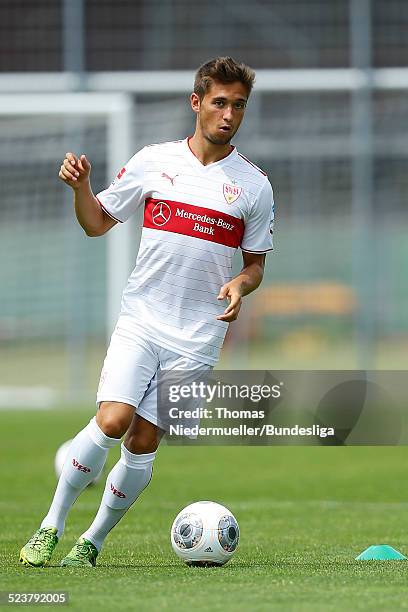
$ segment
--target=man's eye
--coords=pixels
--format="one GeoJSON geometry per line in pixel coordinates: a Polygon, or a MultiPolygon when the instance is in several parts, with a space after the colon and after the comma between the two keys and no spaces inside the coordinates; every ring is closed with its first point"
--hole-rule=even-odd
{"type": "Polygon", "coordinates": [[[215,103],[216,106],[221,106],[219,107],[223,106],[224,102],[221,100],[216,100],[215,103]]]}

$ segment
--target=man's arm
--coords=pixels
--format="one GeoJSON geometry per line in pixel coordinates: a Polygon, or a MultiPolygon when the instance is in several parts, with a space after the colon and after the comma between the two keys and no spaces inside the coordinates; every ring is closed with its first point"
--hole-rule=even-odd
{"type": "Polygon", "coordinates": [[[218,316],[217,319],[229,322],[234,321],[238,316],[242,302],[242,298],[256,289],[262,281],[264,269],[265,258],[265,254],[256,254],[242,251],[243,261],[243,267],[240,273],[229,282],[224,285],[221,289],[217,299],[223,299],[228,298],[229,304],[225,310],[223,315],[218,316]]]}
{"type": "Polygon", "coordinates": [[[78,221],[88,236],[94,237],[103,235],[118,222],[113,219],[103,211],[92,191],[90,180],[91,165],[84,154],[78,158],[72,153],[68,152],[60,168],[59,177],[62,181],[73,189],[74,193],[74,202],[75,210],[78,221]]]}

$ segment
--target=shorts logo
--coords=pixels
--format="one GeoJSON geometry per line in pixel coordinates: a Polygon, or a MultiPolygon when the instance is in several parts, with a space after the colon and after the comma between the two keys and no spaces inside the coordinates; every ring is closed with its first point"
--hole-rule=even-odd
{"type": "Polygon", "coordinates": [[[235,185],[229,184],[224,183],[223,188],[223,194],[227,204],[231,204],[237,200],[241,194],[242,190],[242,187],[239,187],[235,185]]]}
{"type": "Polygon", "coordinates": [[[119,179],[121,178],[126,171],[126,169],[124,166],[118,173],[116,178],[119,179]]]}
{"type": "Polygon", "coordinates": [[[153,223],[157,226],[162,226],[170,220],[171,216],[171,210],[169,205],[164,202],[158,202],[154,207],[152,211],[152,219],[153,223]]]}
{"type": "Polygon", "coordinates": [[[102,387],[103,386],[107,376],[107,371],[104,367],[101,373],[98,389],[98,392],[102,387]]]}

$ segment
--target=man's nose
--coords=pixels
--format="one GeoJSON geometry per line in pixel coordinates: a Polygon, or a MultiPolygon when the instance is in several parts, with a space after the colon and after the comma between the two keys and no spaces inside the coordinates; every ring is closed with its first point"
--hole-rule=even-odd
{"type": "Polygon", "coordinates": [[[231,121],[233,117],[233,111],[231,106],[226,106],[224,109],[223,118],[226,120],[231,121]]]}

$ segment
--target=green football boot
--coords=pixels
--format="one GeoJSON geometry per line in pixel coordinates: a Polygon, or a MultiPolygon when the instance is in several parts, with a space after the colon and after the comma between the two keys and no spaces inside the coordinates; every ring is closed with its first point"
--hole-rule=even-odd
{"type": "Polygon", "coordinates": [[[98,555],[98,551],[94,545],[90,541],[83,538],[80,538],[66,557],[61,562],[60,566],[81,567],[94,567],[96,564],[96,559],[98,555]]]}
{"type": "Polygon", "coordinates": [[[24,547],[20,550],[20,562],[26,566],[39,567],[44,567],[48,565],[54,550],[58,542],[57,529],[53,527],[48,527],[44,528],[39,528],[33,535],[24,547]]]}

